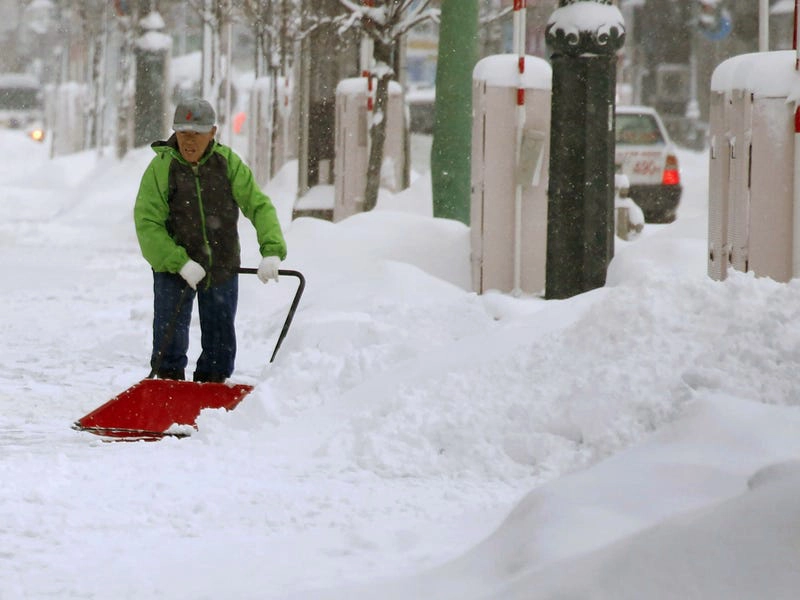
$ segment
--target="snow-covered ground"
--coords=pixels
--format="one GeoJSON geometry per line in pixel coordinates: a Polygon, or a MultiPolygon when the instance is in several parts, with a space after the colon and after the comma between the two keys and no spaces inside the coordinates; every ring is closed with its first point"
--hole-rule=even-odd
{"type": "MultiPolygon", "coordinates": [[[[378,210],[335,224],[309,219],[289,221],[294,179],[289,168],[267,188],[282,216],[290,251],[284,266],[301,270],[308,279],[307,291],[275,363],[265,367],[296,283],[289,277],[263,287],[255,278],[241,278],[237,380],[257,385],[236,411],[206,411],[189,439],[111,444],[69,425],[148,374],[152,276],[137,247],[131,220],[133,197],[151,150],[137,149],[121,161],[88,153],[49,161],[46,149],[13,132],[0,131],[0,257],[2,313],[0,320],[0,599],[142,598],[507,600],[540,598],[713,600],[797,598],[800,580],[800,286],[735,274],[723,284],[706,278],[707,156],[681,151],[685,194],[677,223],[647,227],[638,240],[618,243],[607,287],[561,302],[469,292],[469,230],[462,224],[430,218],[429,178],[397,197],[383,196],[378,210]]],[[[255,243],[246,220],[241,226],[246,264],[256,265],[255,243]]]]}

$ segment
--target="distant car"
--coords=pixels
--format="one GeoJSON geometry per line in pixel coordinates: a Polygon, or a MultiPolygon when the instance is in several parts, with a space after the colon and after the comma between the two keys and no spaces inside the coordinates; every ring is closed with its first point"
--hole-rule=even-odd
{"type": "Polygon", "coordinates": [[[19,73],[0,73],[0,126],[13,129],[26,129],[41,121],[43,116],[42,90],[38,79],[30,75],[19,73]]]}
{"type": "Polygon", "coordinates": [[[616,106],[616,151],[615,160],[619,171],[626,176],[629,182],[629,195],[642,210],[646,221],[652,223],[669,223],[675,220],[682,193],[680,170],[676,150],[661,119],[654,108],[642,106],[616,106]]]}

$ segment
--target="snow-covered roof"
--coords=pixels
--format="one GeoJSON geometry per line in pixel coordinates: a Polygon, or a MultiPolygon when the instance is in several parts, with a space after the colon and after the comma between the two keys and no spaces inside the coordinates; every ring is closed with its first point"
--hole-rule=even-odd
{"type": "Polygon", "coordinates": [[[793,14],[795,9],[795,0],[779,0],[774,3],[770,9],[770,14],[774,15],[783,14],[793,14]]]}
{"type": "Polygon", "coordinates": [[[27,87],[36,88],[40,87],[40,82],[35,76],[23,73],[0,73],[0,86],[5,87],[27,87]]]}
{"type": "MultiPolygon", "coordinates": [[[[337,85],[336,94],[346,94],[355,95],[367,92],[367,81],[365,77],[358,77],[354,78],[349,78],[341,80],[337,85]]],[[[389,81],[389,93],[393,95],[402,94],[402,87],[397,81],[389,81]]]]}
{"type": "MultiPolygon", "coordinates": [[[[520,83],[520,75],[518,71],[518,54],[500,54],[486,57],[479,61],[473,71],[473,80],[485,81],[487,85],[499,87],[518,87],[520,83]]],[[[522,87],[529,89],[551,89],[552,83],[552,70],[550,64],[541,58],[532,56],[525,56],[525,71],[522,75],[522,87]]]]}
{"type": "Polygon", "coordinates": [[[409,103],[413,103],[417,102],[422,103],[435,101],[435,87],[427,86],[426,87],[410,88],[406,94],[406,99],[409,103]]]}
{"type": "Polygon", "coordinates": [[[615,109],[617,113],[629,113],[633,114],[638,113],[643,113],[657,115],[657,112],[654,107],[642,105],[616,105],[615,109]]]}

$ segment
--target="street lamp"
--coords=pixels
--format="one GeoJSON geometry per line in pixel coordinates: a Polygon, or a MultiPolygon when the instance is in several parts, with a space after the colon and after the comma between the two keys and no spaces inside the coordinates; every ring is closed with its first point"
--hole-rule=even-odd
{"type": "Polygon", "coordinates": [[[614,251],[614,165],[615,142],[614,130],[616,81],[616,52],[624,45],[625,29],[622,13],[608,0],[561,0],[547,23],[546,38],[553,51],[551,58],[553,73],[551,112],[551,125],[546,276],[545,297],[550,298],[566,298],[604,285],[608,266],[614,251]]]}

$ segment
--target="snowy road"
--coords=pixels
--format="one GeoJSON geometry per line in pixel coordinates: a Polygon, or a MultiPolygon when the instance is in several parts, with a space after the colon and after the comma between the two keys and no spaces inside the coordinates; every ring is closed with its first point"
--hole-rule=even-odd
{"type": "MultiPolygon", "coordinates": [[[[682,152],[686,192],[677,223],[647,227],[641,240],[619,244],[607,287],[564,302],[469,293],[469,234],[465,226],[407,212],[378,211],[336,224],[307,219],[285,224],[290,251],[284,267],[303,270],[310,285],[275,363],[265,366],[296,283],[290,279],[265,286],[244,277],[237,323],[240,350],[235,378],[258,386],[236,411],[203,413],[195,436],[153,443],[109,443],[69,428],[72,422],[147,375],[151,317],[151,275],[137,248],[131,220],[132,200],[151,151],[138,149],[120,162],[90,153],[48,161],[46,146],[0,130],[0,150],[6,158],[0,170],[0,271],[3,275],[0,359],[0,599],[145,598],[311,598],[315,589],[328,598],[356,598],[339,586],[415,574],[465,555],[426,589],[425,598],[479,598],[516,598],[501,591],[521,573],[534,578],[547,564],[630,536],[677,512],[728,499],[747,488],[747,479],[761,467],[799,454],[796,436],[800,326],[795,286],[740,277],[723,286],[705,278],[706,155],[682,152]],[[587,504],[611,480],[617,488],[603,507],[577,506],[567,473],[579,471],[587,504]],[[517,540],[528,540],[521,553],[501,523],[516,506],[517,540]],[[735,432],[745,423],[759,426],[750,439],[713,430],[719,422],[735,432]],[[653,469],[648,461],[674,448],[669,469],[653,469]],[[563,526],[588,513],[594,526],[575,531],[563,526]],[[653,486],[643,493],[635,474],[653,477],[653,486]],[[556,512],[541,499],[561,498],[556,512]],[[687,489],[708,473],[704,487],[687,489]],[[517,505],[533,489],[542,494],[517,505]]],[[[292,188],[268,188],[282,215],[289,214],[292,188]]],[[[246,222],[241,225],[245,264],[254,264],[252,238],[246,222]]],[[[412,193],[385,201],[399,207],[430,204],[412,193]]]]}

